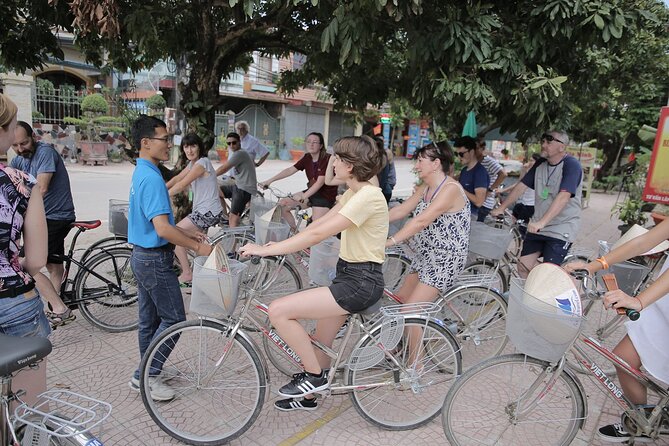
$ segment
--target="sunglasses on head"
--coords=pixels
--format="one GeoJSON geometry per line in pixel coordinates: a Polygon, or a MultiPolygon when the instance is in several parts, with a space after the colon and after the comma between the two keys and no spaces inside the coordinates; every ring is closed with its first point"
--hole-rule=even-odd
{"type": "Polygon", "coordinates": [[[555,141],[559,143],[565,144],[564,142],[554,137],[553,135],[549,134],[545,134],[541,135],[541,141],[545,141],[550,142],[555,141]]]}

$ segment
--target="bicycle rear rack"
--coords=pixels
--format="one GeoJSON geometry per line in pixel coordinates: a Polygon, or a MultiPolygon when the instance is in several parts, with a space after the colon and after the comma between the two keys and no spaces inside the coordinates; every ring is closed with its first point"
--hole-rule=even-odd
{"type": "Polygon", "coordinates": [[[30,444],[41,444],[42,438],[53,436],[61,438],[70,437],[88,432],[100,425],[111,414],[112,406],[108,403],[66,390],[51,390],[41,394],[36,404],[31,407],[24,403],[17,407],[14,414],[16,419],[30,427],[26,433],[33,432],[33,439],[39,438],[39,442],[30,444]],[[48,433],[47,437],[41,433],[48,433]]]}

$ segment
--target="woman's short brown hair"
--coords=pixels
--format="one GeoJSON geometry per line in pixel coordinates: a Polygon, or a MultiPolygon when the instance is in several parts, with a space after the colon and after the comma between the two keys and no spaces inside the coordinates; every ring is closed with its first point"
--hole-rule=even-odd
{"type": "Polygon", "coordinates": [[[334,152],[342,160],[352,165],[352,175],[359,181],[367,181],[376,175],[382,169],[386,162],[386,155],[385,150],[380,150],[374,140],[368,136],[357,136],[343,137],[337,140],[334,145],[334,152]]]}
{"type": "Polygon", "coordinates": [[[5,128],[5,130],[12,121],[16,115],[18,110],[14,102],[7,96],[3,94],[0,94],[0,127],[5,128]]]}

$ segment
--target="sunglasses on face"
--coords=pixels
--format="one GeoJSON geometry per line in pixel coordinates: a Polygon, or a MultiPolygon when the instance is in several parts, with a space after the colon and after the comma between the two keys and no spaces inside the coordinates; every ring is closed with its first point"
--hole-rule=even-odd
{"type": "Polygon", "coordinates": [[[543,134],[541,137],[541,142],[545,141],[551,143],[549,142],[555,141],[562,144],[566,144],[564,142],[554,137],[553,135],[549,134],[543,134]]]}
{"type": "Polygon", "coordinates": [[[227,145],[237,145],[238,143],[238,141],[234,141],[234,140],[232,141],[227,141],[227,145]]]}
{"type": "Polygon", "coordinates": [[[464,157],[464,156],[467,152],[468,151],[464,151],[462,152],[458,151],[456,152],[459,157],[464,157]]]}

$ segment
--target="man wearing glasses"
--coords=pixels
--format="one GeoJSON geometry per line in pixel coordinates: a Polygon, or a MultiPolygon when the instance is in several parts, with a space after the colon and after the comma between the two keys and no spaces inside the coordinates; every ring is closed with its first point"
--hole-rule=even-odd
{"type": "Polygon", "coordinates": [[[240,217],[247,204],[257,192],[257,182],[255,164],[249,153],[241,149],[241,139],[238,133],[232,132],[227,134],[227,143],[229,150],[229,154],[227,162],[221,166],[215,171],[218,177],[233,168],[236,170],[235,185],[225,185],[220,188],[226,198],[231,198],[231,206],[229,214],[229,227],[235,227],[239,225],[240,217]]]}
{"type": "Polygon", "coordinates": [[[499,215],[522,195],[528,187],[535,190],[535,213],[528,225],[518,269],[520,275],[525,278],[529,272],[538,262],[538,257],[543,257],[544,262],[561,264],[577,234],[580,220],[582,189],[582,169],[579,161],[565,152],[569,138],[564,131],[551,131],[541,135],[541,157],[522,179],[502,204],[490,213],[494,216],[499,215]]]}
{"type": "Polygon", "coordinates": [[[478,218],[479,209],[485,201],[490,183],[490,178],[484,166],[480,163],[476,152],[477,144],[475,139],[469,136],[463,136],[454,140],[455,153],[460,157],[460,161],[464,166],[459,175],[459,181],[463,188],[471,204],[471,212],[474,219],[478,218]]]}

